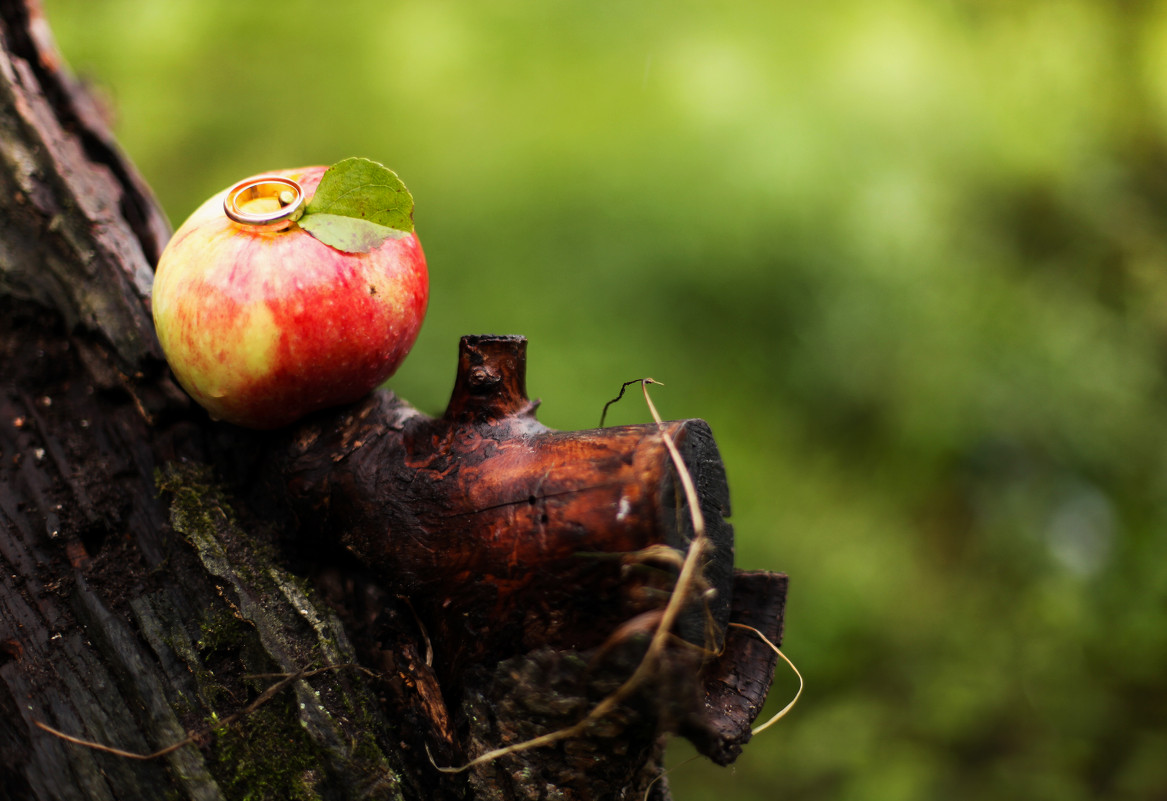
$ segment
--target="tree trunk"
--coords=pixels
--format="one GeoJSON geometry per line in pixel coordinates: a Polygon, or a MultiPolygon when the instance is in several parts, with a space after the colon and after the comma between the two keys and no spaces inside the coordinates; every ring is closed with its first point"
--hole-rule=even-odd
{"type": "Polygon", "coordinates": [[[776,661],[773,652],[733,622],[747,624],[780,642],[785,576],[735,571],[725,476],[712,435],[700,420],[559,433],[538,424],[524,390],[524,339],[473,336],[462,341],[451,404],[442,418],[428,418],[385,390],[278,432],[259,434],[211,422],[173,382],[154,337],[148,304],[152,267],[170,231],[148,190],[116,147],[91,101],[63,68],[34,1],[0,0],[0,607],[0,799],[268,798],[557,799],[669,797],[659,773],[664,736],[679,732],[721,765],[734,760],[764,699],[776,661]],[[668,436],[696,485],[708,541],[699,581],[659,659],[649,646],[695,532],[679,473],[664,443],[668,436]],[[497,748],[561,730],[574,736],[447,772],[497,748]]]}

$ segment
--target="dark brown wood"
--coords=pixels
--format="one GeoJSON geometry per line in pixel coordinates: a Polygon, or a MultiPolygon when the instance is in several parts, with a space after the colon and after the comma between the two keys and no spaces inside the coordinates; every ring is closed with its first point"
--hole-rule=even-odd
{"type": "MultiPolygon", "coordinates": [[[[572,432],[555,431],[539,424],[525,392],[525,340],[520,337],[465,337],[461,344],[454,390],[445,415],[431,420],[386,392],[373,395],[325,431],[314,421],[290,436],[286,460],[273,463],[277,475],[286,482],[300,533],[313,553],[339,546],[375,575],[379,585],[407,598],[431,637],[435,669],[447,704],[459,703],[467,669],[549,647],[579,652],[611,647],[624,623],[659,611],[668,600],[677,569],[693,538],[693,523],[664,436],[675,442],[697,491],[706,530],[702,594],[689,605],[677,633],[707,656],[693,661],[680,655],[694,649],[683,645],[674,656],[692,672],[687,683],[672,682],[684,696],[658,699],[662,706],[685,709],[681,716],[703,749],[722,758],[736,747],[760,707],[737,707],[730,727],[724,705],[701,706],[696,689],[706,679],[722,690],[735,676],[697,676],[703,664],[721,654],[734,591],[733,538],[725,473],[711,433],[703,421],[693,420],[572,432]],[[672,556],[643,556],[650,546],[669,546],[672,556]]],[[[773,657],[758,652],[754,661],[773,670],[773,657]]]]}
{"type": "Polygon", "coordinates": [[[683,554],[692,539],[692,522],[663,436],[673,438],[694,478],[706,523],[705,577],[709,591],[704,603],[686,619],[685,637],[716,652],[720,647],[731,596],[733,549],[725,475],[709,427],[700,419],[565,433],[539,424],[524,389],[526,341],[520,337],[466,337],[462,342],[455,388],[446,413],[439,419],[426,418],[387,394],[374,395],[322,435],[315,423],[291,442],[289,461],[277,467],[289,483],[303,526],[339,543],[398,590],[432,606],[436,638],[449,658],[459,663],[546,645],[579,649],[595,647],[621,622],[661,603],[649,585],[676,572],[655,558],[633,565],[638,550],[664,544],[683,554]]]}
{"type": "Polygon", "coordinates": [[[63,314],[68,327],[82,326],[95,333],[106,348],[106,358],[128,373],[159,363],[160,355],[147,304],[152,278],[152,267],[169,235],[169,225],[143,182],[115,145],[96,105],[62,67],[38,3],[3,0],[0,4],[0,208],[0,242],[5,243],[0,269],[0,288],[6,295],[28,299],[63,314]]]}
{"type": "Polygon", "coordinates": [[[701,753],[720,765],[728,765],[735,760],[751,737],[751,726],[761,710],[773,679],[776,662],[772,649],[752,632],[742,626],[753,628],[777,646],[783,641],[783,617],[788,583],[786,575],[762,571],[739,571],[734,572],[732,609],[729,618],[735,625],[727,629],[723,650],[704,673],[702,706],[699,711],[683,720],[677,728],[678,732],[690,740],[701,753]]]}
{"type": "Polygon", "coordinates": [[[387,392],[316,416],[290,430],[258,434],[211,422],[175,385],[159,354],[149,318],[150,268],[169,230],[146,188],[113,143],[95,106],[61,66],[36,3],[0,0],[0,799],[384,797],[405,799],[540,798],[553,782],[560,798],[668,798],[657,777],[664,735],[680,731],[717,762],[731,762],[748,736],[772,676],[774,655],[729,622],[747,622],[779,642],[786,579],[778,575],[734,573],[728,490],[713,435],[700,420],[558,433],[540,424],[525,391],[525,339],[475,336],[462,342],[449,408],[435,420],[387,392]],[[511,740],[571,726],[636,671],[694,532],[663,435],[673,437],[696,484],[710,539],[700,585],[651,677],[579,736],[452,774],[439,773],[432,762],[454,766],[511,740]],[[136,760],[68,742],[40,726],[142,755],[196,737],[162,757],[136,760]],[[211,733],[207,722],[234,717],[232,727],[211,733]]]}

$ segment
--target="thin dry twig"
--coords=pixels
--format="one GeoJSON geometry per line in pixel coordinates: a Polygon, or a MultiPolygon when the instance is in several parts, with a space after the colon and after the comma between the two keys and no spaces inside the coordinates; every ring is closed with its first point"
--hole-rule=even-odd
{"type": "MultiPolygon", "coordinates": [[[[752,729],[751,736],[757,735],[764,731],[786,715],[797,703],[804,689],[804,678],[793,663],[772,641],[756,628],[742,623],[730,622],[729,626],[743,629],[753,633],[778,654],[789,666],[799,680],[799,689],[789,703],[763,724],[752,729]]],[[[652,787],[670,773],[684,766],[697,759],[697,755],[694,755],[669,769],[661,771],[649,784],[643,796],[643,801],[648,801],[652,787]]]]}
{"type": "Polygon", "coordinates": [[[594,722],[606,716],[656,673],[661,655],[670,640],[672,628],[688,600],[692,590],[701,580],[700,568],[701,558],[706,545],[704,519],[692,478],[648,393],[647,385],[661,383],[649,378],[624,383],[616,402],[629,384],[641,383],[645,400],[676,469],[684,490],[692,519],[694,535],[682,563],[672,596],[662,612],[661,618],[645,653],[634,672],[614,691],[603,699],[582,719],[571,726],[487,752],[461,766],[451,767],[438,766],[429,753],[431,763],[440,772],[454,774],[514,753],[548,745],[580,735],[594,722]]]}
{"type": "Polygon", "coordinates": [[[670,768],[662,770],[658,773],[646,787],[643,797],[643,801],[648,801],[651,792],[653,787],[671,773],[695,761],[699,758],[700,754],[694,754],[683,761],[670,768]]]}
{"type": "Polygon", "coordinates": [[[305,669],[289,674],[256,674],[250,678],[281,677],[280,681],[269,686],[253,701],[242,709],[201,729],[188,733],[186,737],[159,750],[145,754],[125,750],[73,736],[58,730],[38,720],[32,721],[37,727],[65,741],[94,750],[128,759],[141,760],[153,760],[169,754],[187,745],[194,744],[216,731],[230,726],[240,719],[252,713],[269,701],[282,690],[297,680],[308,678],[325,672],[347,668],[357,669],[372,676],[377,675],[360,665],[345,663],[313,669],[305,669]]]}
{"type": "Polygon", "coordinates": [[[647,383],[663,386],[663,383],[650,378],[642,378],[629,381],[623,383],[617,396],[606,403],[603,408],[598,428],[603,428],[606,417],[609,407],[613,405],[622,399],[627,388],[632,385],[639,383],[643,385],[647,383]]]}
{"type": "Polygon", "coordinates": [[[788,657],[768,638],[759,630],[751,626],[742,623],[730,622],[730,626],[740,628],[751,632],[759,638],[786,662],[799,680],[799,689],[789,703],[762,725],[753,728],[750,735],[757,735],[765,730],[782,718],[796,705],[803,691],[805,683],[802,674],[788,657]]]}

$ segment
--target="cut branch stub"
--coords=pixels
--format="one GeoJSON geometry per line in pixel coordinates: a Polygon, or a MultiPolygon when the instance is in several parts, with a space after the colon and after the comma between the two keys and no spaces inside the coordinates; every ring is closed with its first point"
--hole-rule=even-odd
{"type": "Polygon", "coordinates": [[[630,617],[662,607],[676,572],[667,555],[641,550],[664,544],[683,556],[693,536],[691,516],[662,435],[673,438],[696,484],[707,527],[704,580],[708,591],[681,621],[679,634],[713,652],[720,648],[729,612],[732,585],[733,537],[725,476],[713,437],[703,420],[688,420],[572,432],[553,431],[538,422],[525,391],[525,338],[479,336],[462,338],[457,379],[446,413],[435,420],[419,413],[386,392],[372,396],[330,431],[296,439],[286,473],[303,532],[333,539],[378,575],[388,590],[412,597],[449,669],[483,658],[501,658],[547,645],[583,649],[597,646],[630,617]]]}
{"type": "Polygon", "coordinates": [[[538,404],[528,399],[525,386],[526,372],[526,338],[521,336],[503,336],[482,335],[462,337],[460,346],[458,368],[455,386],[448,406],[442,419],[452,424],[480,425],[495,422],[509,421],[523,423],[534,422],[534,411],[538,404]]]}

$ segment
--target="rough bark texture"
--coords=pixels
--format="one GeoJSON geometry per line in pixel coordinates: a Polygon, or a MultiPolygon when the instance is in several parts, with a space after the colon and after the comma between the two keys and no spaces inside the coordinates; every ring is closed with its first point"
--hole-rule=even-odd
{"type": "Polygon", "coordinates": [[[727,487],[714,439],[702,420],[666,423],[697,485],[710,536],[700,598],[694,595],[651,679],[578,736],[452,774],[437,771],[515,741],[574,725],[636,671],[693,533],[677,475],[656,425],[561,433],[539,425],[524,389],[524,340],[511,337],[468,337],[462,344],[450,406],[441,418],[429,418],[386,391],[288,430],[259,435],[211,422],[173,383],[154,339],[149,310],[150,268],[169,233],[166,222],[84,93],[62,68],[34,3],[0,0],[0,773],[0,799],[316,798],[497,799],[668,798],[658,765],[665,734],[679,732],[722,765],[735,758],[766,695],[776,658],[730,621],[747,623],[780,641],[785,576],[734,571],[727,487]],[[187,740],[164,755],[144,760],[77,744],[43,728],[143,756],[187,740]]]}

